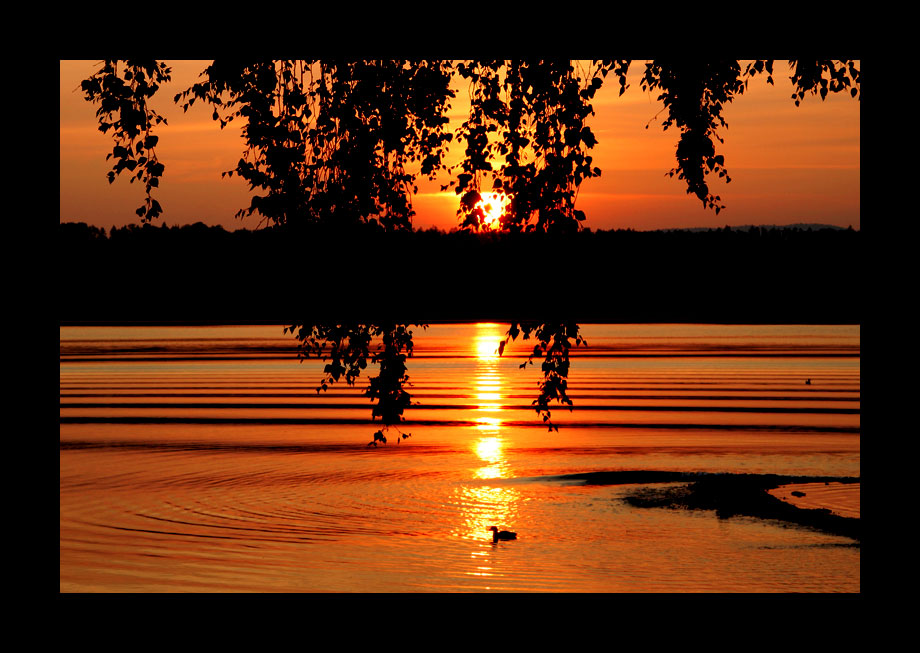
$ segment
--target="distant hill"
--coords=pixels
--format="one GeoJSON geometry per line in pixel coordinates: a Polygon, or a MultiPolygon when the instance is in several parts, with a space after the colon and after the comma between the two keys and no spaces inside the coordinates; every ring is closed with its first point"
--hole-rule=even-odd
{"type": "MultiPolygon", "coordinates": [[[[847,230],[847,228],[834,225],[815,223],[796,223],[784,225],[752,225],[730,226],[731,231],[741,231],[746,232],[753,229],[768,230],[778,229],[781,230],[806,230],[817,231],[826,229],[835,230],[847,230]]],[[[671,229],[663,229],[657,231],[674,231],[703,232],[719,230],[721,228],[701,227],[693,228],[671,229]]]]}

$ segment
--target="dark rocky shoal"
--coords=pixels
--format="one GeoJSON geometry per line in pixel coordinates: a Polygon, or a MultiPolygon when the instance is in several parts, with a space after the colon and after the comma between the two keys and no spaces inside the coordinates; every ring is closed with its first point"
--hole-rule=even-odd
{"type": "Polygon", "coordinates": [[[634,507],[703,510],[713,510],[719,518],[742,516],[777,520],[859,540],[861,535],[860,519],[836,515],[826,508],[814,509],[799,508],[769,494],[768,490],[787,484],[826,482],[857,483],[860,479],[851,477],[789,476],[770,474],[691,473],[658,471],[615,471],[577,474],[560,477],[566,480],[579,480],[590,485],[634,484],[641,485],[667,483],[667,487],[657,488],[641,487],[625,497],[626,502],[634,507]]]}

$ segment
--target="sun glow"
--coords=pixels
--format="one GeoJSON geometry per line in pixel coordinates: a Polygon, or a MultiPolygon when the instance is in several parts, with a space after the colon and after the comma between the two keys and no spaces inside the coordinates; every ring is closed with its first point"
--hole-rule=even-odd
{"type": "Polygon", "coordinates": [[[498,358],[498,350],[502,340],[501,336],[493,335],[486,335],[482,336],[477,336],[475,340],[476,354],[477,358],[481,361],[492,361],[498,358]]]}
{"type": "Polygon", "coordinates": [[[481,209],[483,213],[483,217],[482,221],[483,229],[493,231],[502,229],[502,216],[510,200],[508,196],[503,193],[492,192],[480,193],[481,200],[474,207],[474,209],[481,209]]]}

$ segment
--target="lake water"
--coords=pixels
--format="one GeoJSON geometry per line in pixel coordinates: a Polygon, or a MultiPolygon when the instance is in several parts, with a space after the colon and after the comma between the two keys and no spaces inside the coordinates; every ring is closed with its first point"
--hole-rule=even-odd
{"type": "MultiPolygon", "coordinates": [[[[744,516],[720,520],[711,512],[630,507],[622,498],[637,486],[587,486],[559,476],[606,470],[662,470],[860,476],[860,337],[859,326],[581,325],[589,347],[575,350],[568,385],[575,410],[553,409],[558,432],[549,432],[530,405],[538,393],[539,365],[519,369],[533,343],[517,340],[495,355],[507,324],[444,324],[415,329],[415,354],[408,360],[414,406],[406,412],[405,440],[390,428],[387,445],[367,447],[380,423],[371,422],[371,403],[361,395],[366,378],[317,394],[323,362],[297,362],[294,339],[279,326],[60,327],[60,591],[69,592],[860,592],[860,549],[852,539],[744,516]],[[493,544],[489,526],[517,530],[518,540],[493,544]]],[[[858,513],[858,485],[842,502],[858,513]]]]}

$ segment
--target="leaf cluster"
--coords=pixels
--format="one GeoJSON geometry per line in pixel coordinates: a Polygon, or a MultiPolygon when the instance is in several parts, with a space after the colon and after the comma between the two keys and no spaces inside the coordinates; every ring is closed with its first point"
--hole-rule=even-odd
{"type": "Polygon", "coordinates": [[[572,322],[516,322],[511,324],[504,340],[500,343],[499,354],[503,354],[506,344],[520,336],[524,341],[534,337],[537,341],[527,361],[520,365],[521,369],[533,364],[534,357],[543,357],[541,368],[543,378],[538,385],[540,392],[532,404],[550,431],[558,431],[558,427],[552,424],[551,417],[550,402],[568,405],[571,411],[574,402],[567,396],[567,379],[570,363],[570,351],[573,346],[587,346],[587,343],[580,334],[578,325],[572,322]]]}
{"type": "MultiPolygon", "coordinates": [[[[714,141],[724,142],[717,132],[718,128],[728,126],[722,115],[724,107],[736,97],[743,94],[751,77],[766,73],[768,83],[772,85],[774,60],[755,60],[747,64],[742,74],[740,62],[733,60],[700,61],[691,59],[657,60],[647,63],[642,80],[642,90],[659,92],[657,99],[663,102],[667,115],[661,126],[666,130],[674,125],[682,131],[676,150],[677,166],[667,173],[672,178],[675,174],[687,183],[687,193],[696,195],[706,208],[713,208],[716,214],[724,207],[719,196],[711,194],[706,178],[712,172],[729,183],[731,179],[724,165],[724,156],[716,154],[714,141]]],[[[794,91],[792,98],[798,107],[806,92],[819,93],[823,99],[831,92],[839,92],[849,88],[852,97],[858,97],[860,76],[854,60],[832,60],[812,61],[789,60],[794,91]]]]}
{"type": "Polygon", "coordinates": [[[145,223],[157,217],[163,212],[160,204],[152,196],[152,189],[157,188],[165,166],[158,160],[155,149],[159,138],[151,132],[154,126],[167,121],[149,106],[148,101],[157,91],[161,83],[170,81],[170,69],[161,61],[135,60],[104,60],[100,69],[93,75],[81,82],[81,88],[86,100],[100,105],[96,112],[100,131],[107,133],[110,129],[114,130],[115,145],[106,160],[114,158],[113,168],[106,174],[110,184],[126,169],[132,174],[130,181],[140,180],[145,183],[146,203],[135,211],[145,223]]]}
{"type": "Polygon", "coordinates": [[[411,404],[411,396],[405,388],[411,385],[407,372],[406,359],[412,355],[414,345],[411,325],[390,323],[379,324],[361,323],[301,323],[285,327],[285,332],[293,333],[301,344],[298,354],[301,359],[315,357],[330,361],[324,367],[324,375],[316,393],[324,391],[342,378],[351,386],[369,363],[379,366],[379,374],[370,378],[364,393],[375,404],[372,410],[372,418],[379,417],[386,429],[402,421],[404,412],[411,404]],[[372,340],[379,340],[376,348],[371,351],[372,340]]]}
{"type": "Polygon", "coordinates": [[[238,116],[247,119],[241,133],[247,147],[235,170],[223,174],[240,176],[264,194],[254,196],[249,207],[237,213],[241,217],[257,211],[272,224],[313,223],[332,217],[339,223],[375,222],[386,230],[410,228],[413,212],[410,197],[416,190],[417,174],[433,177],[443,165],[442,159],[452,135],[447,129],[447,101],[451,96],[449,63],[435,61],[361,60],[292,60],[245,62],[216,60],[202,74],[203,80],[175,97],[186,110],[198,99],[214,105],[213,117],[223,128],[238,116]]]}
{"type": "Polygon", "coordinates": [[[628,62],[592,61],[587,66],[568,60],[468,60],[457,64],[456,71],[461,78],[469,80],[470,116],[459,128],[457,137],[466,143],[464,159],[451,169],[457,172],[456,179],[441,188],[453,187],[462,200],[458,212],[462,227],[477,230],[484,228],[484,217],[477,206],[484,188],[503,193],[511,199],[502,219],[502,228],[512,231],[570,232],[578,229],[585,216],[574,208],[578,188],[584,180],[601,174],[588,152],[598,141],[586,121],[595,113],[591,101],[610,70],[616,68],[623,92],[628,62]]]}
{"type": "Polygon", "coordinates": [[[822,60],[812,61],[792,60],[788,62],[793,72],[790,78],[795,88],[792,98],[797,107],[804,98],[805,93],[819,94],[822,100],[826,99],[829,92],[836,93],[849,89],[851,97],[859,99],[859,91],[860,73],[854,60],[822,60]]]}
{"type": "Polygon", "coordinates": [[[717,127],[728,127],[722,115],[723,108],[745,89],[741,78],[739,62],[734,60],[714,61],[679,60],[657,60],[647,63],[641,86],[647,91],[659,91],[659,98],[668,114],[662,125],[666,130],[674,125],[682,131],[676,150],[677,166],[667,174],[686,181],[688,194],[695,194],[707,208],[714,208],[716,215],[723,207],[720,197],[711,193],[705,176],[715,172],[727,182],[731,181],[724,166],[724,156],[716,154],[714,141],[724,142],[717,132],[717,127]]]}
{"type": "MultiPolygon", "coordinates": [[[[860,72],[857,66],[856,60],[789,60],[788,63],[791,74],[789,78],[793,85],[794,91],[791,97],[798,107],[806,93],[819,94],[824,101],[829,93],[837,93],[849,89],[850,97],[859,99],[860,72]]],[[[766,71],[768,84],[773,84],[773,70],[774,60],[755,60],[747,65],[744,74],[745,78],[751,78],[766,71]]]]}

